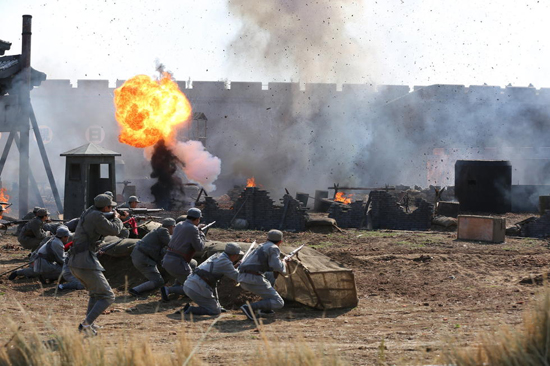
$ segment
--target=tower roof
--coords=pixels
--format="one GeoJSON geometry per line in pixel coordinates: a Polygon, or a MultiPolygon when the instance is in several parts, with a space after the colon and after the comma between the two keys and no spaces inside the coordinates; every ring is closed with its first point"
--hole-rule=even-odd
{"type": "Polygon", "coordinates": [[[94,144],[93,143],[89,143],[76,148],[60,154],[60,156],[121,156],[121,154],[94,144]]]}

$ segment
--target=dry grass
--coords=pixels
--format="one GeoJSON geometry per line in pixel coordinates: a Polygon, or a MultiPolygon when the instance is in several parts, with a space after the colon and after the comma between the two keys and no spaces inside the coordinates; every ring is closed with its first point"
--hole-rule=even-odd
{"type": "Polygon", "coordinates": [[[518,329],[504,327],[497,332],[483,335],[479,346],[474,349],[458,349],[453,346],[443,357],[443,363],[461,366],[488,365],[508,365],[513,366],[550,365],[550,288],[545,287],[536,303],[534,308],[526,313],[523,326],[518,329]]]}
{"type": "MultiPolygon", "coordinates": [[[[0,346],[0,366],[70,366],[96,366],[107,365],[128,366],[132,365],[147,366],[206,365],[197,352],[201,344],[208,336],[209,331],[220,318],[217,318],[200,338],[192,341],[189,333],[185,330],[175,339],[172,353],[157,353],[153,351],[149,342],[142,338],[128,338],[111,339],[103,335],[92,337],[86,337],[71,327],[66,326],[58,330],[52,328],[49,336],[41,335],[37,329],[24,329],[11,320],[8,331],[13,334],[6,344],[0,346]]],[[[259,333],[262,341],[259,348],[251,351],[250,365],[303,365],[310,366],[333,365],[347,365],[344,361],[333,353],[326,353],[322,347],[310,348],[302,342],[294,343],[290,348],[277,341],[270,341],[263,330],[263,324],[258,324],[259,333]]],[[[239,363],[246,364],[241,360],[227,360],[227,364],[239,363]]]]}

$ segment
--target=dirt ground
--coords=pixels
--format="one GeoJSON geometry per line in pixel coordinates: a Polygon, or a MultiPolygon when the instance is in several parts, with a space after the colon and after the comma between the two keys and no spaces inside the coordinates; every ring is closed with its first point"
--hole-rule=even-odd
{"type": "MultiPolygon", "coordinates": [[[[282,347],[300,341],[313,347],[323,346],[336,351],[352,363],[358,365],[372,365],[383,359],[390,363],[430,363],[444,349],[447,341],[453,338],[460,347],[474,345],[480,333],[493,330],[504,324],[516,325],[521,323],[523,311],[531,306],[540,287],[532,284],[520,284],[521,279],[548,272],[550,265],[549,240],[507,237],[504,244],[489,244],[456,240],[456,232],[357,231],[353,229],[331,234],[301,233],[286,233],[286,245],[306,244],[317,249],[337,261],[354,270],[359,300],[357,308],[326,311],[313,310],[296,303],[288,303],[271,319],[264,319],[264,328],[270,340],[279,341],[282,347]]],[[[183,331],[199,339],[215,318],[206,316],[184,321],[174,313],[185,301],[180,298],[163,304],[157,292],[137,299],[125,295],[123,282],[118,282],[116,303],[97,322],[102,326],[101,337],[145,337],[157,352],[173,352],[175,336],[183,331]]],[[[22,323],[24,332],[36,325],[45,338],[56,329],[68,324],[76,327],[83,318],[87,300],[86,291],[55,292],[55,285],[41,285],[39,281],[31,279],[8,281],[5,275],[0,280],[0,341],[3,345],[13,334],[4,326],[9,318],[22,323]]],[[[230,310],[215,325],[199,348],[199,355],[210,364],[232,364],[239,358],[247,359],[256,353],[262,342],[255,327],[237,308],[238,300],[227,305],[230,310]]],[[[27,253],[19,249],[16,239],[8,233],[0,238],[0,271],[4,272],[21,264],[27,253]]],[[[209,239],[227,241],[261,241],[265,236],[265,232],[212,229],[208,235],[209,239]]],[[[527,216],[508,215],[508,223],[519,221],[527,216]]],[[[132,282],[141,280],[133,277],[132,282]]]]}

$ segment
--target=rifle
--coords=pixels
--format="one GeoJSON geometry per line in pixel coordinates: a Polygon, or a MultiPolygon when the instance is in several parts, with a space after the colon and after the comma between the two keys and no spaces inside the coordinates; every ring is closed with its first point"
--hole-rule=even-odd
{"type": "Polygon", "coordinates": [[[302,250],[305,244],[302,244],[302,245],[292,251],[287,255],[283,258],[283,261],[287,261],[294,257],[298,252],[302,250]]]}
{"type": "Polygon", "coordinates": [[[117,211],[121,214],[124,212],[128,212],[132,214],[145,214],[155,212],[160,212],[165,210],[161,208],[159,209],[139,208],[115,208],[116,212],[117,211]]]}
{"type": "MultiPolygon", "coordinates": [[[[13,221],[7,220],[1,220],[0,218],[0,224],[6,225],[7,226],[14,225],[25,224],[32,220],[11,220],[13,221]]],[[[59,219],[50,219],[52,220],[47,220],[47,222],[66,222],[66,221],[59,219]]]]}
{"type": "Polygon", "coordinates": [[[210,224],[206,225],[200,229],[203,233],[204,232],[210,227],[216,223],[216,221],[211,222],[210,224]]]}
{"type": "Polygon", "coordinates": [[[256,241],[254,241],[250,246],[246,253],[244,255],[242,259],[241,258],[241,263],[243,263],[245,259],[249,256],[252,251],[252,250],[256,245],[256,241]]]}
{"type": "Polygon", "coordinates": [[[29,265],[29,263],[25,263],[25,264],[19,266],[15,268],[5,272],[1,274],[0,275],[1,276],[5,275],[6,274],[11,273],[19,269],[29,265]]]}

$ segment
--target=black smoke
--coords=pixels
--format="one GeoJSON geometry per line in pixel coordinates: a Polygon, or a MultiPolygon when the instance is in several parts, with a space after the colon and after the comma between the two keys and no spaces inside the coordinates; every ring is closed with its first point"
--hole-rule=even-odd
{"type": "Polygon", "coordinates": [[[170,148],[166,145],[164,140],[160,140],[154,147],[154,151],[151,160],[151,166],[154,171],[150,174],[151,178],[157,178],[157,182],[151,187],[151,192],[155,199],[156,206],[167,210],[171,210],[179,206],[179,203],[184,201],[185,194],[183,188],[183,182],[181,178],[177,176],[178,167],[184,165],[174,154],[170,148]]]}

